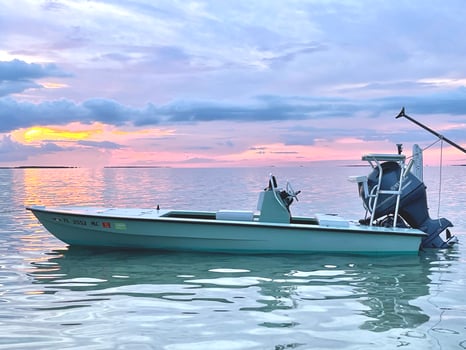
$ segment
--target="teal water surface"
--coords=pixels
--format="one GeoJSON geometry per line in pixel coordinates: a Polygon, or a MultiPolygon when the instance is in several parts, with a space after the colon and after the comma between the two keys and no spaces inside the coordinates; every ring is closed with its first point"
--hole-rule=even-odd
{"type": "MultiPolygon", "coordinates": [[[[51,236],[24,207],[31,204],[48,205],[74,204],[103,206],[189,208],[205,210],[228,209],[255,209],[258,193],[267,183],[268,174],[273,170],[280,183],[290,179],[295,189],[303,190],[299,202],[292,204],[295,215],[311,215],[316,212],[338,213],[347,218],[361,218],[364,212],[354,184],[346,181],[347,176],[365,174],[367,168],[317,167],[306,168],[203,169],[0,169],[0,349],[365,349],[466,349],[466,250],[463,243],[449,250],[424,252],[413,256],[384,256],[380,257],[312,254],[307,255],[247,256],[136,251],[101,250],[69,247],[51,236]]],[[[455,224],[453,230],[462,242],[466,241],[466,167],[445,167],[442,172],[441,195],[438,168],[426,168],[431,217],[445,216],[455,224]]]]}

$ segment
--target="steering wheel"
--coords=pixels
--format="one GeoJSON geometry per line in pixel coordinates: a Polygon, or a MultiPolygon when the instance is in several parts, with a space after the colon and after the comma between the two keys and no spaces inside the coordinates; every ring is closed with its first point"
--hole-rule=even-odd
{"type": "Polygon", "coordinates": [[[294,191],[293,187],[292,187],[291,183],[287,182],[286,187],[286,193],[291,197],[297,200],[298,202],[298,194],[302,191],[294,191]]]}

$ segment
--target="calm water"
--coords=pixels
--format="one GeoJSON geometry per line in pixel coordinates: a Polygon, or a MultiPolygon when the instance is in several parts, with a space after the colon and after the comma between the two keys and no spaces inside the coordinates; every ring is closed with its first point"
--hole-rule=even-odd
{"type": "Polygon", "coordinates": [[[328,168],[185,169],[30,169],[0,170],[0,349],[224,349],[466,349],[466,233],[466,201],[466,167],[448,167],[443,169],[442,194],[439,207],[439,168],[427,168],[425,174],[432,217],[445,216],[455,224],[454,231],[463,243],[451,250],[422,253],[417,256],[397,256],[379,257],[319,255],[279,256],[235,256],[214,254],[163,253],[69,248],[45,231],[24,207],[30,204],[53,205],[66,204],[143,207],[218,209],[255,209],[258,191],[266,186],[268,174],[273,171],[280,181],[291,180],[295,189],[303,190],[299,202],[293,205],[294,215],[311,215],[316,212],[338,213],[346,218],[361,218],[364,213],[354,184],[346,181],[347,176],[366,174],[367,168],[328,168]]]}

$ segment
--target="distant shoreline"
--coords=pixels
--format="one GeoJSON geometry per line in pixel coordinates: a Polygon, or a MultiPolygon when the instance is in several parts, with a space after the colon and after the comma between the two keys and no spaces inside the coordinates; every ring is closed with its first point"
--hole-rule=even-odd
{"type": "MultiPolygon", "coordinates": [[[[37,166],[27,165],[25,166],[0,166],[0,169],[78,169],[83,167],[77,166],[37,166]]],[[[146,168],[148,169],[152,168],[156,169],[173,168],[168,166],[137,166],[125,165],[127,166],[105,166],[101,168],[106,169],[142,169],[146,168]]],[[[347,164],[345,165],[338,165],[341,167],[352,167],[356,168],[361,167],[366,167],[369,165],[357,164],[347,164]]],[[[459,167],[466,167],[466,164],[453,164],[448,166],[459,167]]]]}
{"type": "MultiPolygon", "coordinates": [[[[76,166],[0,166],[0,169],[75,169],[80,168],[82,167],[76,166]]],[[[116,168],[114,169],[135,168],[169,168],[165,166],[103,166],[104,169],[109,168],[109,169],[116,168]]]]}
{"type": "Polygon", "coordinates": [[[104,168],[111,168],[109,169],[116,168],[116,169],[123,168],[170,168],[167,166],[139,166],[135,165],[135,166],[128,165],[126,166],[104,166],[104,168]]]}
{"type": "Polygon", "coordinates": [[[78,168],[80,167],[74,166],[0,166],[0,169],[63,169],[78,168]]]}

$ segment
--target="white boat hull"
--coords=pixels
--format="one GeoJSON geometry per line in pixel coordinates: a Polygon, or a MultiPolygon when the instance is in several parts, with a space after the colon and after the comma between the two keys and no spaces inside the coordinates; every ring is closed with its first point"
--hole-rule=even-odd
{"type": "Polygon", "coordinates": [[[220,220],[215,218],[215,212],[166,211],[151,209],[125,209],[78,207],[49,208],[40,206],[28,207],[47,230],[60,240],[70,245],[135,249],[236,253],[299,253],[322,252],[376,254],[407,253],[416,254],[425,235],[422,231],[413,229],[367,226],[350,223],[339,225],[338,220],[325,224],[319,224],[315,218],[293,218],[292,223],[277,223],[261,222],[254,218],[250,221],[234,220],[220,220]]]}

